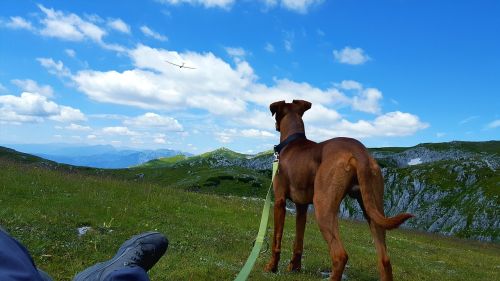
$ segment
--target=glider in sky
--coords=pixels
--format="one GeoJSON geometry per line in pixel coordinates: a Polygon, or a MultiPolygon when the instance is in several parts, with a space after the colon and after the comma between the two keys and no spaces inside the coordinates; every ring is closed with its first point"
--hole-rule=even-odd
{"type": "Polygon", "coordinates": [[[172,65],[176,66],[180,68],[193,69],[197,69],[194,67],[186,66],[184,61],[183,63],[182,61],[182,64],[177,64],[166,60],[164,60],[168,63],[172,65]]]}

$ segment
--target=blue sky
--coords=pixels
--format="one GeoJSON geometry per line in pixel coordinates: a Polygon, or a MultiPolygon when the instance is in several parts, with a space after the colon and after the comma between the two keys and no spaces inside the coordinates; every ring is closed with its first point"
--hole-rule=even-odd
{"type": "Polygon", "coordinates": [[[280,140],[267,106],[275,100],[309,99],[314,105],[304,116],[308,138],[319,141],[338,136],[356,137],[370,147],[391,146],[409,146],[424,142],[499,140],[500,133],[500,1],[444,1],[278,0],[247,1],[229,0],[152,0],[148,1],[0,1],[0,144],[45,143],[109,144],[119,147],[176,149],[197,154],[223,146],[245,153],[254,153],[269,149],[280,140]],[[193,67],[197,69],[178,68],[167,61],[193,67]]]}

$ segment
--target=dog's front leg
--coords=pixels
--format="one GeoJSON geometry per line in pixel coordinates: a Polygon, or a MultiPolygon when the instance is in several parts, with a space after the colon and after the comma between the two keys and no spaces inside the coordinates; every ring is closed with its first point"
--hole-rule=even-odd
{"type": "Polygon", "coordinates": [[[265,267],[265,271],[270,272],[277,272],[278,264],[280,259],[281,247],[281,243],[285,218],[285,198],[281,198],[276,197],[275,201],[274,210],[274,230],[272,246],[271,258],[269,262],[265,267]]]}
{"type": "Polygon", "coordinates": [[[303,241],[306,223],[307,218],[307,214],[308,204],[296,204],[296,233],[293,251],[293,256],[287,269],[289,271],[301,271],[301,261],[303,249],[303,241]]]}

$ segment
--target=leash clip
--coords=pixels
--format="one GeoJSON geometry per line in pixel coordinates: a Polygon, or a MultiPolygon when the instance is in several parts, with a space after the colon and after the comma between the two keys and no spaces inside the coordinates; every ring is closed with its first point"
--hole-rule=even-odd
{"type": "Polygon", "coordinates": [[[279,153],[278,152],[274,152],[274,158],[273,162],[278,162],[279,160],[279,153]]]}

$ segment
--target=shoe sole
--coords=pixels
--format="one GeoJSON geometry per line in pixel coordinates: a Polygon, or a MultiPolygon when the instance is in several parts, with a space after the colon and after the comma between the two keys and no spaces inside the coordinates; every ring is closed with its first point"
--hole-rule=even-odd
{"type": "Polygon", "coordinates": [[[102,272],[98,274],[98,278],[100,278],[102,273],[108,267],[112,265],[127,253],[131,249],[139,245],[138,241],[143,239],[149,236],[155,235],[162,234],[158,232],[148,232],[134,236],[128,240],[124,242],[117,252],[114,257],[109,260],[105,262],[98,263],[90,267],[79,273],[74,277],[72,281],[83,281],[87,278],[92,274],[98,271],[102,272]]]}

